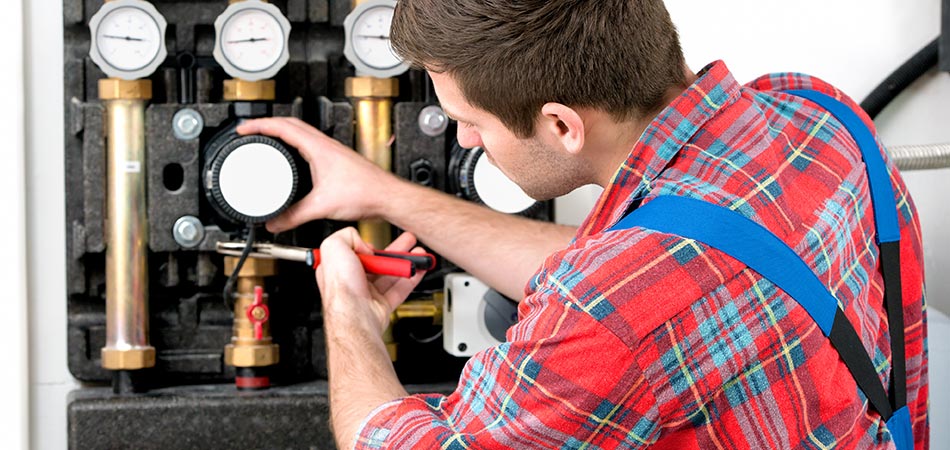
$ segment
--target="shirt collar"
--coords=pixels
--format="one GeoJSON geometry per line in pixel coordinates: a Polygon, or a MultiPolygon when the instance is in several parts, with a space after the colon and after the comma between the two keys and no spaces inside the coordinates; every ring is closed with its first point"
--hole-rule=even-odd
{"type": "Polygon", "coordinates": [[[599,232],[617,223],[633,203],[647,196],[651,190],[651,183],[667,166],[685,144],[724,106],[735,101],[740,94],[740,86],[722,61],[715,61],[699,72],[697,80],[653,119],[634,146],[628,157],[614,175],[578,232],[577,238],[599,232]]]}

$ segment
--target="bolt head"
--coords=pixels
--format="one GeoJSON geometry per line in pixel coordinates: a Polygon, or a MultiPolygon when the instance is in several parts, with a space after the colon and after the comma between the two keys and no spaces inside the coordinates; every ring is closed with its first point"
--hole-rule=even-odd
{"type": "Polygon", "coordinates": [[[448,119],[443,110],[438,105],[431,105],[424,108],[420,113],[418,121],[421,131],[426,135],[434,137],[440,135],[446,131],[448,124],[448,119]]]}
{"type": "Polygon", "coordinates": [[[200,134],[204,126],[203,119],[197,111],[189,108],[185,108],[178,111],[174,116],[172,120],[172,126],[175,137],[181,140],[188,140],[197,138],[200,134]]]}
{"type": "Polygon", "coordinates": [[[190,133],[194,131],[198,126],[198,122],[196,118],[192,116],[188,115],[184,115],[179,118],[177,124],[180,130],[186,133],[190,133]]]}
{"type": "Polygon", "coordinates": [[[179,225],[178,230],[180,235],[184,238],[188,240],[194,239],[197,235],[197,229],[192,223],[188,222],[184,222],[179,225]]]}
{"type": "Polygon", "coordinates": [[[177,220],[173,227],[173,237],[178,244],[186,248],[191,248],[197,246],[204,237],[204,227],[196,217],[192,216],[183,216],[177,220]]]}

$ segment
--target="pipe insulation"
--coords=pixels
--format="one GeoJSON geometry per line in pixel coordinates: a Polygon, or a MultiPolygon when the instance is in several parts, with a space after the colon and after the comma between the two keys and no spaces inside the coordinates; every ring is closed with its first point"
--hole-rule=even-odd
{"type": "Polygon", "coordinates": [[[901,171],[907,171],[950,168],[950,144],[928,144],[926,145],[911,145],[893,146],[887,147],[888,152],[901,171]]]}

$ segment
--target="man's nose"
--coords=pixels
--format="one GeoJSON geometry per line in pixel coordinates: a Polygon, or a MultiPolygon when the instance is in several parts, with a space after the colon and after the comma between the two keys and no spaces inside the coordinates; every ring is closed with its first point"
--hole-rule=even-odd
{"type": "Polygon", "coordinates": [[[481,137],[479,133],[470,127],[459,125],[457,133],[457,139],[460,146],[464,148],[472,148],[482,146],[481,137]]]}

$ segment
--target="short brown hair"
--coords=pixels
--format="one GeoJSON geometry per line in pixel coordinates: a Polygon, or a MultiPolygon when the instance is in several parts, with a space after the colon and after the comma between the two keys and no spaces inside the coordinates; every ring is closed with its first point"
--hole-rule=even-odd
{"type": "Polygon", "coordinates": [[[558,102],[573,107],[593,107],[606,111],[618,121],[640,117],[659,108],[667,90],[674,86],[685,86],[684,61],[676,30],[662,0],[398,0],[392,26],[392,44],[397,53],[416,67],[451,74],[471,105],[495,115],[521,138],[533,136],[536,118],[546,102],[558,102]]]}

